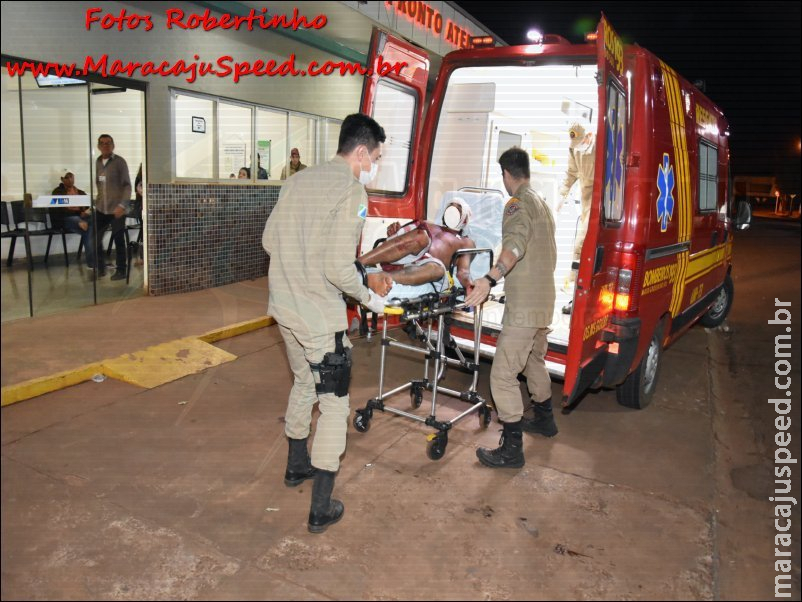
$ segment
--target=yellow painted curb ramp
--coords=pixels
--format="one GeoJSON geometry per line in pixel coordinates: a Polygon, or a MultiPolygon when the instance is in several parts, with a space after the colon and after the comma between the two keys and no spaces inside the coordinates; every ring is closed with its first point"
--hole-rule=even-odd
{"type": "Polygon", "coordinates": [[[259,318],[227,326],[196,337],[188,337],[149,347],[143,350],[85,365],[74,369],[8,386],[2,388],[2,407],[88,381],[97,373],[145,388],[153,388],[181,378],[235,360],[237,356],[216,347],[211,343],[272,325],[276,322],[269,315],[259,318]]]}
{"type": "Polygon", "coordinates": [[[197,373],[214,366],[233,361],[236,356],[194,337],[188,337],[153,346],[140,351],[102,362],[102,372],[107,376],[145,388],[153,388],[191,374],[197,373]]]}

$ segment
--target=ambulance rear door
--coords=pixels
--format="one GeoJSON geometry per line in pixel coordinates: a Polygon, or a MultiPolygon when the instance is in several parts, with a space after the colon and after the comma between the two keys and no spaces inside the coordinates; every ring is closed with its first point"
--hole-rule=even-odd
{"type": "Polygon", "coordinates": [[[596,137],[596,156],[594,188],[587,232],[583,245],[574,298],[564,380],[563,406],[571,405],[600,375],[606,362],[608,344],[602,341],[602,332],[609,325],[615,303],[625,302],[624,296],[617,297],[618,277],[618,266],[627,253],[620,242],[624,204],[625,149],[627,137],[627,83],[624,73],[624,54],[621,40],[603,15],[597,28],[598,97],[599,115],[596,137]]]}
{"type": "Polygon", "coordinates": [[[386,236],[386,226],[393,221],[408,221],[418,217],[418,197],[415,170],[416,151],[419,146],[430,62],[427,53],[421,48],[374,28],[368,58],[369,74],[365,77],[360,111],[374,118],[384,128],[387,138],[384,144],[376,178],[367,187],[369,198],[368,216],[363,230],[360,254],[371,249],[375,240],[386,236]]]}

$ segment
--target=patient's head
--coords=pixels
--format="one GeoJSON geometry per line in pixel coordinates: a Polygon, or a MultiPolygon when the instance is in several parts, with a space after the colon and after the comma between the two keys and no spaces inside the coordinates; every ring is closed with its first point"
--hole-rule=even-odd
{"type": "Polygon", "coordinates": [[[443,214],[443,224],[448,228],[455,231],[460,231],[467,226],[472,214],[470,206],[461,198],[455,196],[446,207],[443,214]]]}

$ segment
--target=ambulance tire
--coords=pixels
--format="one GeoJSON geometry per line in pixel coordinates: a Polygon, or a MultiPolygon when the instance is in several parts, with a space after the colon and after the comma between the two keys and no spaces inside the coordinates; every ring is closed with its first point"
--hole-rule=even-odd
{"type": "Polygon", "coordinates": [[[733,301],[734,293],[734,286],[730,275],[727,275],[714,303],[700,319],[700,323],[705,327],[710,328],[715,328],[721,325],[726,318],[730,310],[733,301]]]}
{"type": "Polygon", "coordinates": [[[616,389],[617,400],[620,405],[634,409],[644,409],[651,403],[657,384],[662,354],[662,324],[656,330],[645,353],[638,366],[616,389]]]}

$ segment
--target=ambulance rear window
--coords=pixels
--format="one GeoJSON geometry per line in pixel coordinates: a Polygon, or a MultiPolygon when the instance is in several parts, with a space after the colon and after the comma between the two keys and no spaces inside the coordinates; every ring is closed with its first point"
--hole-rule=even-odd
{"type": "Polygon", "coordinates": [[[622,219],[624,200],[624,149],[626,137],[627,107],[625,93],[610,79],[607,86],[607,102],[605,120],[605,148],[603,200],[604,217],[607,222],[619,223],[622,219]]]}

